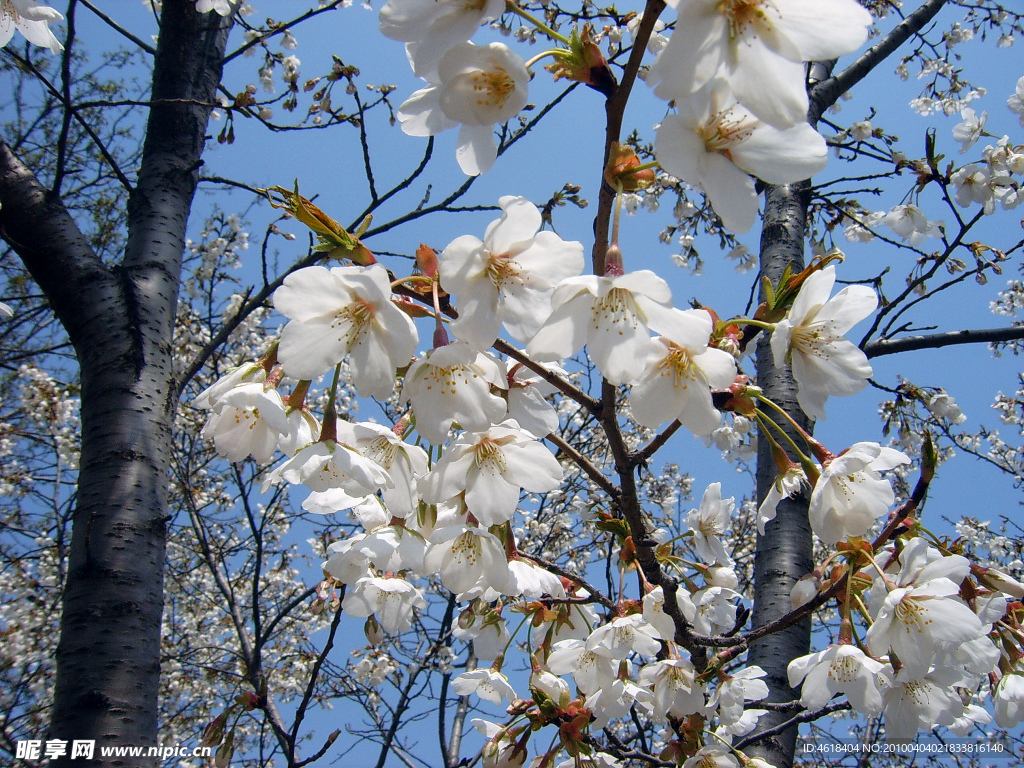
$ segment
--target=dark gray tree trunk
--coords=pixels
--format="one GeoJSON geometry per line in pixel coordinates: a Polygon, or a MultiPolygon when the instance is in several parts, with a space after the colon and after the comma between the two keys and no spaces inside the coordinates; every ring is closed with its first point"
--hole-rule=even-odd
{"type": "MultiPolygon", "coordinates": [[[[777,620],[791,610],[790,593],[795,582],[812,569],[812,538],[808,518],[808,497],[802,495],[779,503],[776,519],[766,524],[764,536],[758,536],[755,560],[755,581],[752,623],[756,629],[777,620]]],[[[761,273],[777,283],[788,264],[795,274],[803,268],[809,181],[790,185],[769,185],[765,191],[764,225],[760,249],[761,273]]],[[[766,670],[770,702],[791,702],[796,694],[789,688],[786,669],[790,660],[810,652],[811,622],[809,618],[753,642],[748,656],[749,662],[766,670]]],[[[758,383],[767,397],[780,406],[809,432],[812,425],[797,404],[795,382],[788,367],[775,367],[768,334],[762,334],[757,347],[758,383]]],[[[748,754],[761,757],[779,768],[792,766],[797,730],[794,726],[778,736],[766,738],[748,749],[748,754]]],[[[759,502],[765,498],[778,473],[768,440],[762,433],[759,440],[757,472],[757,497],[759,502]]],[[[770,712],[759,720],[758,731],[765,731],[785,721],[792,713],[770,712]]],[[[780,423],[799,445],[799,439],[790,425],[780,423]]]]}
{"type": "MultiPolygon", "coordinates": [[[[813,540],[807,515],[809,495],[805,493],[779,503],[776,519],[766,525],[765,535],[758,537],[755,560],[755,583],[752,622],[755,629],[776,620],[791,610],[790,593],[794,582],[813,568],[812,550],[813,540]]],[[[804,267],[807,211],[811,186],[809,181],[790,185],[768,185],[765,190],[764,226],[760,247],[760,272],[776,283],[789,263],[795,273],[804,267]]],[[[924,0],[916,10],[842,72],[832,76],[834,61],[811,66],[808,122],[815,127],[825,111],[935,17],[948,0],[924,0]]],[[[811,624],[809,619],[753,642],[747,659],[765,670],[770,702],[790,702],[797,697],[788,684],[787,667],[790,660],[809,653],[811,624]]],[[[776,368],[766,334],[762,335],[757,348],[758,383],[768,396],[810,433],[814,424],[801,412],[796,400],[796,386],[788,367],[776,368]]],[[[759,756],[779,768],[792,767],[798,730],[793,726],[777,735],[765,738],[745,750],[751,756],[759,756]]],[[[757,496],[759,504],[765,497],[778,472],[763,434],[759,443],[757,478],[757,496]]],[[[792,717],[792,713],[770,712],[759,720],[755,734],[774,728],[792,717]]]]}
{"type": "Polygon", "coordinates": [[[165,0],[154,69],[151,107],[138,179],[129,199],[127,252],[119,265],[106,265],[97,258],[60,200],[44,189],[7,146],[0,144],[0,218],[2,232],[42,288],[75,347],[81,375],[82,452],[58,651],[51,739],[96,741],[95,758],[90,762],[66,756],[51,766],[157,765],[156,757],[100,757],[101,747],[156,745],[170,430],[175,403],[170,395],[172,337],[186,225],[197,182],[209,114],[215,99],[230,21],[215,14],[196,14],[194,0],[165,0]]]}

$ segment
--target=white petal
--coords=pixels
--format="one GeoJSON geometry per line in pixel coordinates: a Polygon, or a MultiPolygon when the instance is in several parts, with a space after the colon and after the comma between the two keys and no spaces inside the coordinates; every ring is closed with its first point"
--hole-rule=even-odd
{"type": "Polygon", "coordinates": [[[741,234],[750,230],[757,216],[758,202],[753,179],[724,156],[716,153],[705,154],[700,172],[700,185],[708,197],[715,211],[729,230],[741,234]]]}
{"type": "Polygon", "coordinates": [[[759,126],[747,140],[737,145],[732,151],[733,160],[737,166],[771,184],[787,184],[808,179],[823,170],[827,162],[827,146],[824,138],[808,124],[802,123],[791,128],[780,130],[769,125],[759,126]]]}
{"type": "Polygon", "coordinates": [[[497,144],[493,134],[493,125],[475,125],[463,124],[460,130],[456,152],[456,159],[463,172],[470,177],[485,173],[491,169],[497,156],[497,144]]]}
{"type": "Polygon", "coordinates": [[[441,109],[439,100],[441,89],[435,85],[415,92],[400,106],[397,115],[403,132],[411,136],[432,136],[456,126],[458,122],[447,117],[441,109]]]}

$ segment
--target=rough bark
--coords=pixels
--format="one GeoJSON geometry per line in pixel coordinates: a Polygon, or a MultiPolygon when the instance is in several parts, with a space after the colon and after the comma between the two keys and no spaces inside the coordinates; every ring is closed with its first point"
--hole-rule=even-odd
{"type": "MultiPolygon", "coordinates": [[[[778,619],[791,610],[790,594],[795,581],[812,569],[812,540],[807,511],[809,502],[805,495],[780,502],[775,520],[767,523],[764,536],[758,536],[755,560],[755,580],[752,622],[755,629],[778,619]]],[[[803,268],[809,181],[791,185],[769,185],[765,191],[764,226],[761,239],[761,272],[776,284],[788,264],[795,273],[803,268]]],[[[752,643],[748,659],[766,671],[769,695],[766,701],[777,702],[792,701],[796,696],[789,686],[786,671],[789,660],[809,653],[811,624],[809,618],[752,643]]],[[[795,382],[788,367],[776,368],[768,341],[768,334],[762,334],[757,347],[758,382],[767,396],[797,420],[808,432],[812,426],[797,404],[795,382]]],[[[792,766],[797,730],[794,726],[778,736],[767,738],[746,750],[751,755],[761,757],[779,768],[792,766]]],[[[763,500],[778,474],[767,437],[760,435],[757,465],[757,499],[763,500]]],[[[786,712],[770,712],[758,720],[758,731],[773,728],[792,716],[786,712]]],[[[787,423],[786,430],[799,443],[793,429],[787,423]]]]}
{"type": "MultiPolygon", "coordinates": [[[[764,536],[758,536],[755,559],[755,580],[752,622],[755,629],[776,620],[791,610],[790,593],[795,582],[813,568],[812,548],[813,542],[807,514],[809,498],[806,493],[780,502],[775,520],[767,524],[764,536]]],[[[765,209],[760,254],[761,273],[776,283],[789,263],[795,273],[804,267],[804,249],[810,181],[789,185],[768,185],[765,190],[765,209]]],[[[835,61],[812,65],[808,122],[815,127],[823,114],[845,92],[858,83],[935,17],[948,0],[926,0],[901,23],[836,76],[832,74],[835,61]]],[[[811,624],[810,618],[753,642],[747,659],[765,670],[769,693],[766,702],[786,702],[798,698],[788,684],[787,667],[790,660],[810,652],[811,624]]],[[[758,382],[768,397],[780,406],[806,430],[811,433],[814,424],[803,414],[796,401],[796,384],[788,367],[776,368],[766,334],[762,334],[757,347],[758,382]]],[[[778,735],[761,740],[745,750],[749,755],[761,757],[779,768],[792,767],[798,731],[796,725],[778,735]]],[[[759,442],[757,473],[757,502],[763,501],[778,472],[763,434],[759,442]]],[[[760,718],[754,734],[774,728],[791,717],[793,713],[771,712],[760,718]]],[[[795,437],[788,424],[785,430],[795,437]]]]}
{"type": "Polygon", "coordinates": [[[165,0],[154,70],[151,106],[138,180],[129,200],[127,249],[120,265],[106,265],[93,253],[59,198],[50,195],[5,145],[0,145],[0,222],[2,232],[42,288],[75,347],[81,375],[81,461],[63,606],[50,740],[95,740],[95,758],[51,761],[51,766],[157,765],[156,757],[100,757],[101,747],[156,745],[170,429],[175,403],[170,397],[171,365],[170,351],[187,219],[195,191],[208,118],[220,79],[229,22],[216,14],[196,14],[194,0],[165,0]]]}

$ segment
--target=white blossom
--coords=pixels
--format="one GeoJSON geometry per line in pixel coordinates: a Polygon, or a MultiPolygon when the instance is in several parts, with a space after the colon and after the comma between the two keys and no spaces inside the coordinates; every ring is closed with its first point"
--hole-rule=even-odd
{"type": "Polygon", "coordinates": [[[675,31],[652,67],[648,80],[660,98],[677,99],[698,90],[715,77],[723,77],[741,102],[762,120],[779,127],[793,126],[805,122],[808,108],[803,62],[833,59],[857,49],[865,40],[872,21],[870,14],[854,0],[771,0],[752,0],[725,3],[713,0],[674,0],[670,3],[678,12],[675,31]]]}
{"type": "Polygon", "coordinates": [[[794,659],[788,666],[788,677],[791,688],[802,685],[800,702],[807,710],[815,710],[824,706],[835,694],[845,694],[855,710],[869,716],[877,716],[882,710],[881,694],[877,681],[877,675],[885,665],[867,656],[854,645],[833,645],[823,651],[794,659]]]}
{"type": "Polygon", "coordinates": [[[443,443],[452,424],[457,423],[463,429],[482,431],[503,420],[506,412],[505,399],[491,393],[491,387],[506,389],[507,382],[503,363],[486,353],[477,351],[465,342],[455,342],[430,350],[426,356],[415,361],[405,375],[401,400],[410,402],[414,411],[416,428],[428,440],[437,446],[443,443]]]}
{"type": "Polygon", "coordinates": [[[480,2],[468,2],[461,0],[388,0],[381,9],[379,14],[380,30],[386,37],[407,43],[407,52],[415,74],[424,78],[437,64],[443,55],[453,46],[468,41],[479,27],[501,15],[505,8],[501,0],[484,0],[480,2]]]}
{"type": "Polygon", "coordinates": [[[449,445],[442,456],[429,473],[418,482],[421,499],[427,503],[444,502],[464,492],[467,507],[483,526],[502,524],[512,518],[518,504],[521,489],[538,493],[554,490],[561,483],[563,472],[558,462],[542,443],[523,431],[512,421],[506,421],[483,432],[465,432],[449,445]]]}
{"type": "Polygon", "coordinates": [[[373,614],[383,629],[390,633],[406,632],[411,626],[414,609],[424,610],[427,606],[427,602],[418,589],[404,579],[392,578],[364,577],[347,589],[342,605],[344,612],[348,615],[356,617],[365,617],[373,614]]]}
{"type": "Polygon", "coordinates": [[[451,323],[451,331],[457,337],[482,350],[489,348],[495,341],[503,324],[514,338],[525,343],[535,334],[551,311],[551,294],[560,280],[581,274],[584,264],[582,243],[563,240],[555,232],[539,231],[542,221],[540,211],[525,198],[507,196],[498,201],[503,212],[501,218],[488,225],[483,241],[471,235],[462,236],[450,243],[439,256],[440,283],[445,290],[458,296],[459,317],[451,323]]]}
{"type": "Polygon", "coordinates": [[[452,689],[461,696],[467,696],[472,693],[476,693],[480,698],[498,706],[503,699],[511,703],[516,700],[518,696],[505,675],[490,668],[478,668],[478,669],[462,673],[452,680],[452,689]]]}
{"type": "Polygon", "coordinates": [[[874,291],[863,285],[850,285],[829,299],[835,279],[835,268],[831,265],[811,275],[804,281],[787,316],[776,325],[771,337],[771,346],[776,366],[790,364],[798,386],[798,401],[802,410],[814,419],[825,419],[824,403],[829,396],[849,396],[863,390],[873,371],[864,353],[842,335],[877,308],[878,298],[874,291]]]}
{"type": "Polygon", "coordinates": [[[63,15],[53,8],[39,4],[36,0],[0,0],[0,49],[8,44],[17,30],[31,43],[37,46],[47,48],[55,55],[63,51],[63,46],[53,33],[49,26],[64,20],[63,15]]]}
{"type": "Polygon", "coordinates": [[[701,558],[708,564],[716,563],[730,567],[734,564],[721,539],[729,525],[735,505],[734,498],[723,499],[721,493],[721,483],[717,482],[708,485],[702,497],[699,508],[690,511],[686,519],[687,527],[694,533],[694,544],[701,558]]]}
{"type": "Polygon", "coordinates": [[[527,346],[527,354],[538,360],[558,360],[570,357],[586,345],[591,357],[605,378],[612,384],[622,384],[637,380],[654,348],[649,329],[670,333],[680,321],[670,312],[671,292],[666,282],[651,271],[642,270],[612,277],[588,275],[568,279],[559,284],[552,297],[553,312],[527,346]]]}
{"type": "Polygon", "coordinates": [[[678,113],[667,115],[658,129],[655,141],[655,151],[658,161],[666,171],[688,183],[700,186],[727,228],[738,233],[748,232],[757,217],[758,204],[752,175],[772,184],[786,184],[810,178],[826,166],[827,148],[824,139],[805,120],[788,127],[778,128],[760,120],[748,110],[749,104],[738,102],[723,81],[717,80],[693,95],[677,101],[678,113]]]}
{"type": "Polygon", "coordinates": [[[315,266],[299,270],[287,276],[274,295],[274,307],[291,320],[282,332],[278,356],[287,373],[298,379],[313,379],[346,359],[355,385],[361,396],[385,398],[393,391],[396,369],[407,364],[411,358],[417,341],[416,330],[410,318],[392,303],[389,278],[383,266],[375,265],[326,268],[315,266]]]}
{"type": "Polygon", "coordinates": [[[657,339],[660,344],[653,347],[656,352],[652,354],[642,375],[631,391],[630,402],[634,417],[642,425],[654,428],[662,423],[676,418],[697,435],[706,435],[721,424],[721,414],[713,405],[711,391],[727,389],[734,381],[736,373],[735,359],[728,352],[708,346],[713,327],[711,316],[704,310],[671,310],[678,319],[675,326],[657,339]]]}
{"type": "Polygon", "coordinates": [[[397,115],[403,131],[410,136],[432,136],[461,124],[455,158],[466,175],[475,176],[489,171],[497,156],[497,144],[493,135],[494,124],[505,122],[516,116],[526,104],[529,76],[522,59],[504,44],[494,42],[483,47],[465,42],[454,45],[442,56],[435,69],[423,74],[429,87],[417,91],[399,107],[397,115]]]}
{"type": "Polygon", "coordinates": [[[812,491],[809,509],[810,524],[815,534],[826,544],[833,544],[851,537],[864,535],[879,517],[885,514],[894,502],[895,498],[890,482],[878,474],[910,461],[902,452],[870,442],[862,442],[854,445],[834,459],[823,469],[812,491]]]}

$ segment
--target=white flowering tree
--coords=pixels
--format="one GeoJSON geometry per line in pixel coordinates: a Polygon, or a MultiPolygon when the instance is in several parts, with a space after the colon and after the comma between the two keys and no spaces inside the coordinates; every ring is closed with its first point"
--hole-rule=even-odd
{"type": "MultiPolygon", "coordinates": [[[[234,0],[164,0],[142,16],[74,0],[59,11],[31,0],[0,0],[0,53],[10,90],[0,142],[0,231],[7,245],[4,410],[3,633],[0,749],[29,764],[78,765],[67,743],[94,740],[93,764],[155,764],[155,758],[103,754],[102,747],[200,743],[216,748],[216,761],[298,766],[350,752],[375,765],[600,766],[792,766],[800,724],[841,732],[828,716],[855,712],[854,732],[897,744],[937,727],[1009,750],[1024,712],[1023,592],[1012,527],[1005,537],[964,516],[953,535],[923,510],[937,466],[961,450],[1020,480],[1020,450],[989,428],[971,432],[945,383],[881,382],[871,359],[919,349],[990,343],[1016,350],[1024,327],[965,328],[960,306],[994,297],[962,290],[1002,273],[1024,247],[1018,229],[988,225],[1015,216],[1024,166],[1021,134],[992,134],[972,103],[986,94],[959,66],[957,45],[1012,46],[1023,19],[1008,3],[926,0],[909,7],[844,0],[650,0],[641,8],[388,0],[374,44],[342,38],[321,76],[301,76],[296,42],[362,11],[331,1],[256,25],[252,7],[234,0]],[[304,164],[294,185],[279,186],[251,163],[227,177],[204,172],[204,154],[247,133],[254,122],[295,155],[323,135],[351,149],[363,172],[313,203],[304,164]],[[920,158],[881,125],[888,102],[846,126],[831,113],[850,89],[918,68],[924,84],[911,106],[924,115],[961,113],[951,132],[927,126],[920,158]],[[692,510],[689,432],[753,475],[754,487],[740,499],[712,481],[692,510]],[[701,250],[718,245],[754,276],[707,288],[717,306],[673,298],[676,266],[701,271],[701,250]],[[191,241],[187,229],[199,185],[242,191],[265,232],[256,258],[243,217],[211,211],[191,241]],[[872,385],[884,393],[882,428],[855,423],[832,445],[814,438],[814,426],[872,385]],[[604,146],[588,187],[565,183],[542,159],[592,130],[604,146]],[[620,217],[641,207],[672,212],[658,237],[683,245],[674,262],[643,257],[620,217]],[[524,169],[508,158],[552,122],[564,146],[535,147],[528,172],[556,180],[550,199],[532,201],[515,189],[524,169]],[[404,54],[420,89],[365,84],[362,73],[404,54]],[[107,55],[89,70],[85,28],[102,29],[133,51],[107,55]],[[355,710],[344,731],[315,724],[311,708],[355,710]],[[871,242],[887,262],[841,263],[871,242]],[[585,193],[595,201],[592,232],[576,228],[585,193]],[[437,235],[450,213],[467,214],[458,236],[437,235]],[[383,145],[415,148],[413,158],[378,156],[383,145]],[[760,227],[757,258],[736,238],[760,227]],[[500,179],[501,196],[478,193],[480,179],[500,179]],[[941,147],[959,144],[964,162],[946,159],[941,147]],[[146,79],[103,80],[110,69],[146,79]],[[922,328],[925,307],[944,323],[922,328]]],[[[992,302],[997,314],[1015,315],[1024,289],[1014,280],[992,302]]],[[[1020,427],[1024,394],[996,398],[1004,422],[1020,427]]],[[[1024,115],[1024,76],[1006,101],[1007,114],[1024,115]]]]}

